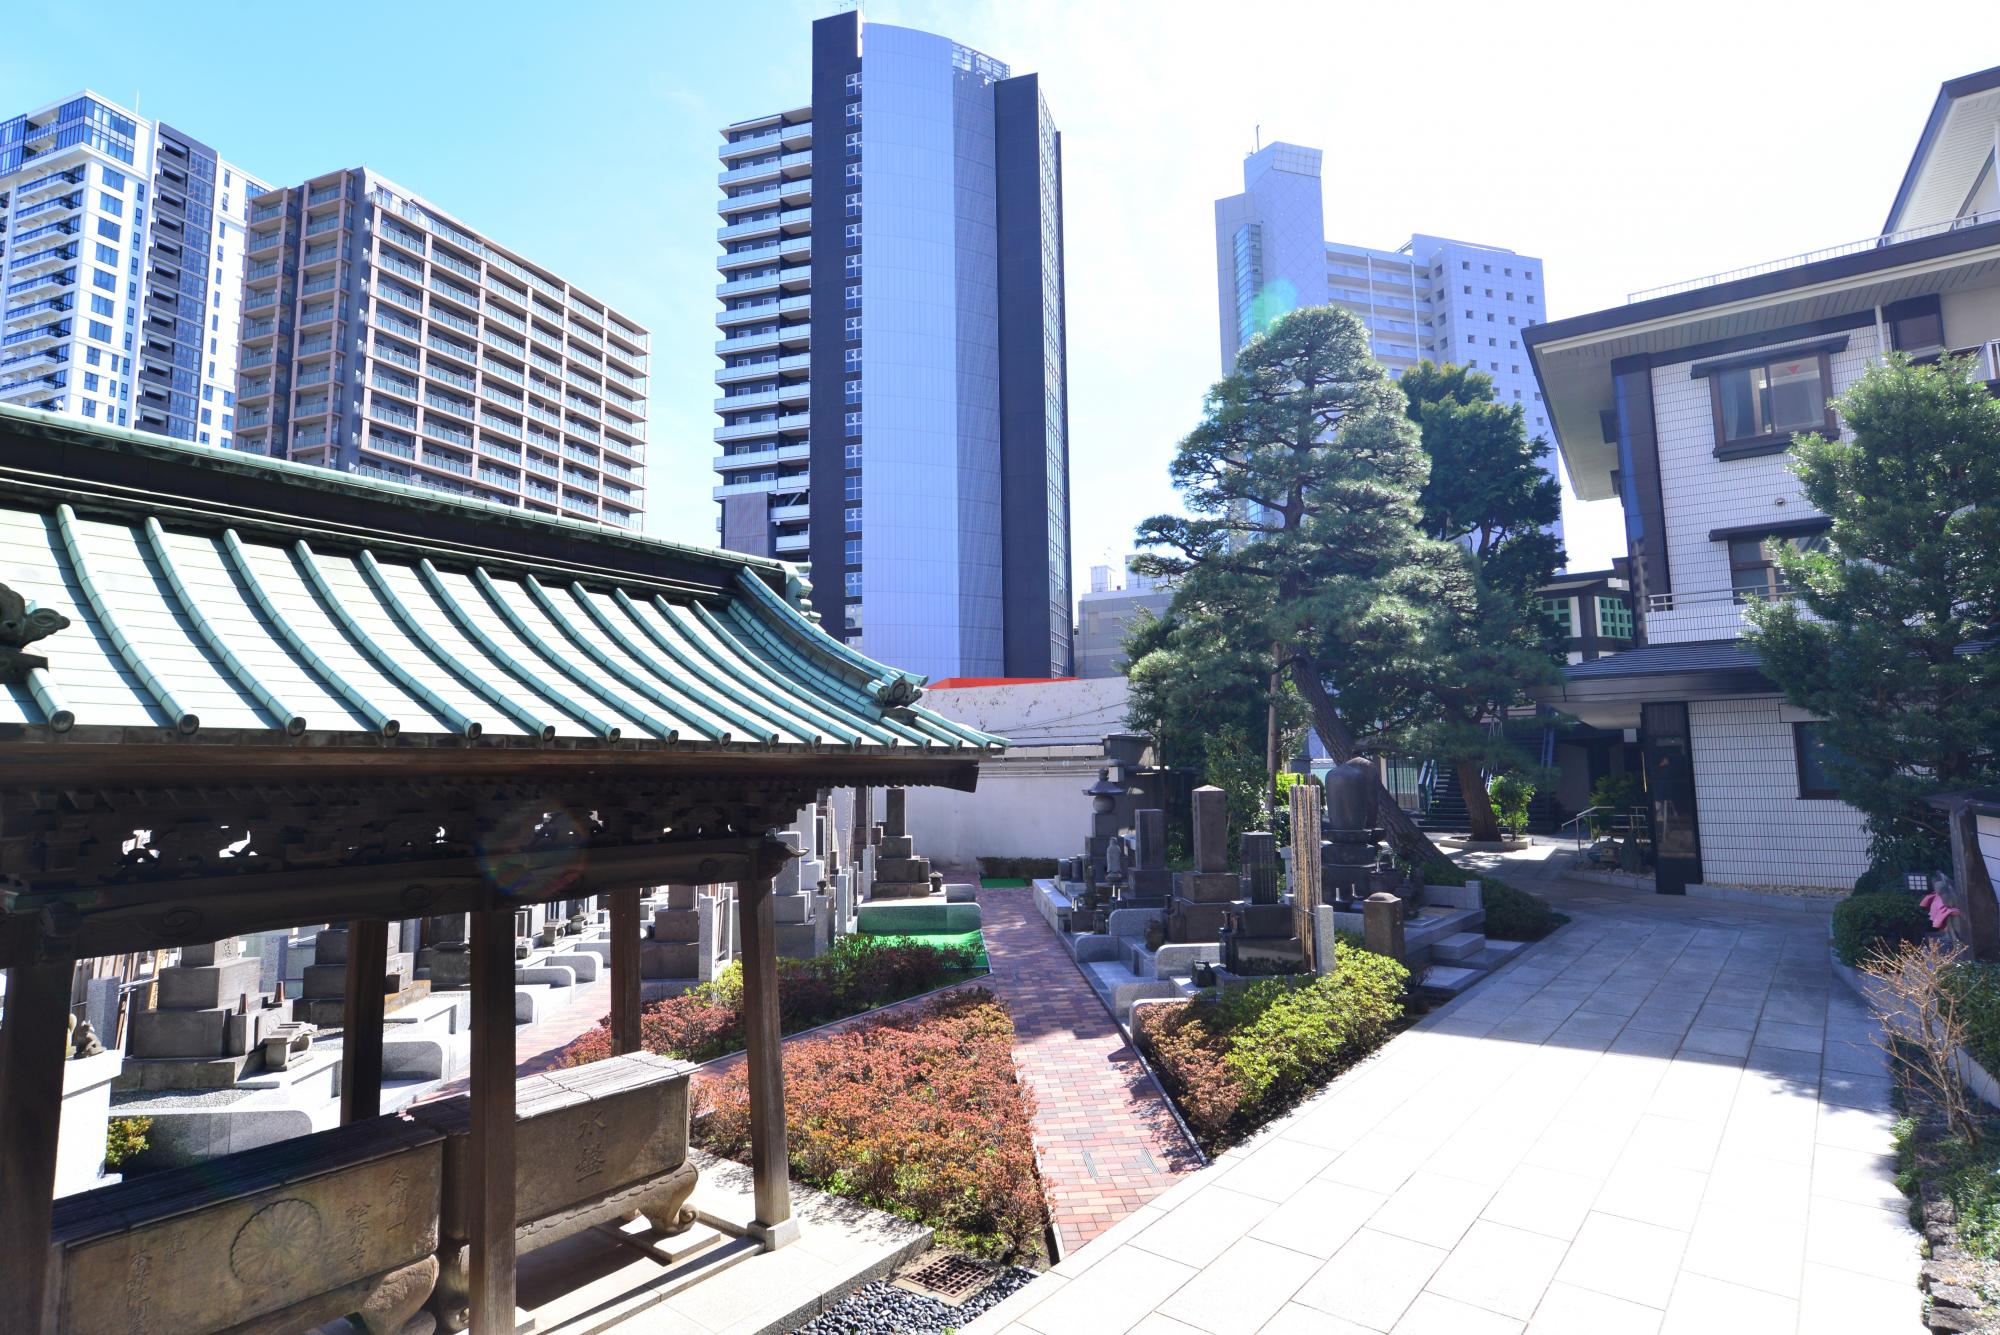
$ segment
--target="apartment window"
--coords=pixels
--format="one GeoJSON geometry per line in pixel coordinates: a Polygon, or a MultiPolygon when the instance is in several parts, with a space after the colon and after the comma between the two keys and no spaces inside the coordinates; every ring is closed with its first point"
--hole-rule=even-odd
{"type": "Polygon", "coordinates": [[[1536,297],[1532,294],[1528,294],[1525,299],[1527,304],[1536,304],[1536,297]]]}
{"type": "Polygon", "coordinates": [[[1491,273],[1491,264],[1482,264],[1482,272],[1489,274],[1491,273]]]}
{"type": "Polygon", "coordinates": [[[1513,270],[1510,268],[1503,268],[1503,276],[1509,277],[1513,277],[1513,270]]]}
{"type": "Polygon", "coordinates": [[[119,258],[119,253],[115,247],[100,242],[96,244],[95,253],[97,262],[102,264],[117,265],[119,258]]]}
{"type": "Polygon", "coordinates": [[[862,212],[862,194],[857,191],[845,193],[844,203],[845,217],[859,217],[862,212]]]}
{"type": "Polygon", "coordinates": [[[844,310],[860,310],[862,306],[862,286],[858,284],[847,284],[844,290],[844,310]]]}
{"type": "Polygon", "coordinates": [[[86,355],[85,359],[87,364],[93,366],[100,365],[102,353],[100,349],[93,347],[88,347],[85,351],[86,355]]]}
{"type": "Polygon", "coordinates": [[[850,372],[859,371],[862,367],[862,349],[856,347],[845,349],[843,358],[844,362],[844,369],[850,372]]]}
{"type": "Polygon", "coordinates": [[[844,560],[847,565],[860,565],[862,561],[862,544],[860,539],[847,539],[844,543],[844,560]]]}
{"type": "Polygon", "coordinates": [[[86,372],[83,377],[83,386],[86,391],[93,393],[99,392],[100,384],[100,376],[93,372],[86,372]]]}
{"type": "Polygon", "coordinates": [[[234,408],[234,392],[225,388],[222,393],[222,397],[225,408],[234,408]]]}
{"type": "Polygon", "coordinates": [[[1510,374],[1519,374],[1521,367],[1517,364],[1510,364],[1510,374]]]}
{"type": "Polygon", "coordinates": [[[846,476],[843,480],[844,500],[858,503],[862,498],[862,479],[859,474],[846,476]]]}
{"type": "Polygon", "coordinates": [[[844,572],[844,585],[845,595],[850,598],[860,598],[862,594],[862,572],[858,570],[844,572]]]}
{"type": "Polygon", "coordinates": [[[110,344],[113,337],[112,328],[107,324],[94,320],[89,322],[88,329],[88,335],[91,339],[110,344]]]}
{"type": "Polygon", "coordinates": [[[1693,367],[1693,376],[1709,380],[1714,428],[1714,453],[1719,459],[1783,452],[1796,432],[1838,430],[1827,400],[1831,377],[1827,353],[1845,346],[1844,338],[1778,356],[1741,358],[1693,367]]]}
{"type": "Polygon", "coordinates": [[[1535,276],[1534,271],[1530,270],[1526,270],[1523,275],[1525,279],[1532,281],[1535,276]]]}
{"type": "Polygon", "coordinates": [[[1510,349],[1519,350],[1519,344],[1518,340],[1510,339],[1509,344],[1510,349]]]}
{"type": "Polygon", "coordinates": [[[860,247],[862,243],[862,225],[858,223],[845,224],[844,235],[845,247],[851,249],[860,247]]]}
{"type": "Polygon", "coordinates": [[[1494,290],[1490,288],[1483,289],[1484,297],[1491,298],[1494,294],[1494,290]]]}
{"type": "Polygon", "coordinates": [[[1571,598],[1561,597],[1540,599],[1542,611],[1560,631],[1565,638],[1573,638],[1575,634],[1572,609],[1573,605],[1571,598]]]}
{"type": "Polygon", "coordinates": [[[862,415],[860,411],[844,413],[844,435],[848,437],[856,437],[862,434],[862,415]]]}
{"type": "Polygon", "coordinates": [[[846,532],[860,532],[862,527],[862,506],[847,506],[844,515],[844,526],[846,532]]]}
{"type": "Polygon", "coordinates": [[[1595,606],[1598,632],[1601,637],[1629,640],[1633,637],[1634,618],[1630,605],[1623,599],[1598,595],[1595,606]]]}
{"type": "Polygon", "coordinates": [[[115,217],[123,217],[123,201],[120,197],[106,193],[100,192],[100,206],[105,213],[115,217]]]}
{"type": "Polygon", "coordinates": [[[1490,336],[1487,340],[1487,345],[1491,347],[1497,347],[1497,339],[1490,336]]]}
{"type": "Polygon", "coordinates": [[[849,278],[859,278],[862,271],[862,257],[858,252],[844,256],[844,264],[845,276],[849,278]]]}
{"type": "Polygon", "coordinates": [[[1512,390],[1513,398],[1518,401],[1522,398],[1522,392],[1518,389],[1512,390]]]}
{"type": "Polygon", "coordinates": [[[1498,362],[1489,361],[1489,371],[1497,372],[1499,368],[1498,362]]]}
{"type": "Polygon", "coordinates": [[[1468,261],[1461,261],[1461,270],[1469,270],[1470,266],[1468,261]]]}
{"type": "Polygon", "coordinates": [[[1485,317],[1486,322],[1495,322],[1495,314],[1491,312],[1488,312],[1485,317]]]}
{"type": "Polygon", "coordinates": [[[1468,308],[1465,312],[1465,318],[1470,319],[1475,318],[1475,312],[1468,308]]]}
{"type": "Polygon", "coordinates": [[[844,318],[844,331],[848,341],[859,341],[862,331],[862,316],[849,316],[844,318]]]}
{"type": "Polygon", "coordinates": [[[846,75],[844,87],[847,94],[859,94],[862,90],[862,75],[857,72],[846,75]]]}
{"type": "Polygon", "coordinates": [[[1511,325],[1518,325],[1518,317],[1510,314],[1507,318],[1507,322],[1511,325]]]}
{"type": "Polygon", "coordinates": [[[845,123],[851,126],[861,124],[861,103],[857,101],[845,103],[845,123]]]}
{"type": "Polygon", "coordinates": [[[213,402],[213,386],[209,385],[202,385],[202,398],[204,402],[213,402]]]}
{"type": "Polygon", "coordinates": [[[200,409],[200,420],[203,425],[213,425],[212,409],[206,408],[200,409]]]}
{"type": "Polygon", "coordinates": [[[100,172],[103,185],[108,189],[121,192],[126,188],[127,178],[121,173],[107,166],[100,166],[100,172]]]}
{"type": "Polygon", "coordinates": [[[94,314],[100,315],[108,318],[114,315],[115,307],[112,299],[104,296],[93,295],[91,301],[92,310],[94,314]]]}
{"type": "Polygon", "coordinates": [[[849,379],[844,382],[844,403],[849,404],[860,404],[862,396],[862,381],[858,379],[849,379]]]}
{"type": "Polygon", "coordinates": [[[1839,795],[1833,771],[1845,758],[1826,740],[1824,723],[1793,723],[1793,735],[1799,799],[1837,799],[1839,795]]]}
{"type": "Polygon", "coordinates": [[[1469,285],[1464,285],[1461,292],[1465,295],[1470,295],[1472,291],[1472,287],[1469,285]]]}
{"type": "Polygon", "coordinates": [[[860,131],[849,131],[844,138],[845,156],[850,157],[856,157],[860,155],[862,147],[862,136],[860,131]]]}
{"type": "Polygon", "coordinates": [[[95,418],[97,415],[97,404],[94,400],[86,399],[82,399],[82,408],[84,416],[90,418],[95,418]]]}
{"type": "Polygon", "coordinates": [[[846,444],[844,448],[844,464],[846,468],[857,469],[862,466],[863,448],[862,444],[846,444]]]}
{"type": "Polygon", "coordinates": [[[93,270],[93,283],[98,288],[113,292],[117,290],[117,277],[115,273],[99,270],[93,270]]]}
{"type": "Polygon", "coordinates": [[[100,218],[97,224],[97,231],[99,235],[113,241],[119,241],[122,237],[122,228],[121,224],[100,218]]]}
{"type": "Polygon", "coordinates": [[[857,186],[861,183],[862,177],[861,165],[855,161],[845,164],[843,178],[845,186],[857,186]]]}
{"type": "Polygon", "coordinates": [[[1505,299],[1512,302],[1515,298],[1515,293],[1512,291],[1505,291],[1505,299]]]}
{"type": "Polygon", "coordinates": [[[1824,552],[1829,540],[1824,532],[1808,534],[1736,537],[1728,540],[1733,599],[1738,605],[1786,595],[1791,591],[1776,561],[1775,552],[1780,547],[1788,546],[1797,551],[1824,552]]]}

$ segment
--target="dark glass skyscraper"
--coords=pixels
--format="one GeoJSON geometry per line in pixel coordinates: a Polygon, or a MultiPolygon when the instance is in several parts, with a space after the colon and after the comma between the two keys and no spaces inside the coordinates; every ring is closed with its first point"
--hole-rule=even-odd
{"type": "Polygon", "coordinates": [[[719,415],[721,532],[726,547],[807,562],[823,624],[877,658],[935,676],[1050,676],[1070,673],[1068,454],[1061,213],[1061,142],[1034,75],[1013,77],[1005,65],[941,36],[865,21],[852,11],[813,24],[811,105],[735,123],[723,131],[719,415]]]}

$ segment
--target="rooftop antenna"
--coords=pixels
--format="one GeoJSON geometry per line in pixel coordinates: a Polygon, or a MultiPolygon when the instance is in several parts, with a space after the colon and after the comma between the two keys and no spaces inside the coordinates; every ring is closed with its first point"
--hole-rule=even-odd
{"type": "Polygon", "coordinates": [[[1261,151],[1261,125],[1260,123],[1255,126],[1255,139],[1256,151],[1261,151]]]}

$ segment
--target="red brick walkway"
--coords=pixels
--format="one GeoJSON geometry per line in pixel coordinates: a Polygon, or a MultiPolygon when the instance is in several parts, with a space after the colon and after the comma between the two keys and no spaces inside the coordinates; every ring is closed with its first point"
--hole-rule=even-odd
{"type": "Polygon", "coordinates": [[[984,937],[993,972],[988,984],[1009,1005],[1018,1034],[1014,1054],[1019,1075],[1034,1090],[1037,1104],[1035,1127],[1039,1168],[1064,1255],[1070,1253],[1159,1194],[1201,1163],[1156,1087],[1061,942],[1036,911],[1030,888],[985,888],[979,892],[984,937]]]}

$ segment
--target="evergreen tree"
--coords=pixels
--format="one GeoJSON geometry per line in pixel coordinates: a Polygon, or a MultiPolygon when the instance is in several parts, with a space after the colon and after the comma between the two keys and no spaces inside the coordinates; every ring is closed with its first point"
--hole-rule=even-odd
{"type": "Polygon", "coordinates": [[[1809,502],[1833,521],[1823,551],[1776,544],[1775,561],[1794,597],[1752,604],[1748,639],[1791,702],[1818,715],[1834,754],[1829,765],[1842,798],[1866,814],[1876,861],[1924,869],[1949,864],[1946,821],[1925,799],[1937,793],[2000,782],[2000,472],[2000,407],[1965,358],[1918,366],[1897,354],[1865,374],[1836,404],[1851,439],[1805,435],[1794,442],[1794,468],[1809,502]]]}
{"type": "MultiPolygon", "coordinates": [[[[1152,517],[1139,527],[1140,544],[1155,549],[1134,563],[1142,572],[1176,577],[1175,613],[1188,631],[1209,637],[1210,652],[1239,659],[1251,684],[1272,672],[1295,689],[1318,735],[1337,760],[1381,752],[1425,716],[1435,672],[1439,608],[1471,597],[1471,572],[1460,550],[1419,531],[1419,499],[1429,469],[1415,425],[1405,416],[1403,394],[1370,355],[1367,334],[1355,316],[1336,307],[1313,307],[1289,313],[1243,349],[1233,372],[1209,390],[1201,424],[1180,443],[1170,471],[1190,515],[1152,517]]],[[[1437,856],[1429,841],[1384,789],[1378,796],[1379,817],[1407,857],[1437,856]]],[[[1255,697],[1260,705],[1274,698],[1268,682],[1255,697]]]]}
{"type": "Polygon", "coordinates": [[[1498,840],[1502,833],[1481,770],[1517,767],[1522,759],[1499,731],[1510,707],[1526,702],[1526,687],[1558,678],[1561,638],[1539,608],[1539,591],[1564,559],[1560,544],[1550,530],[1560,517],[1560,486],[1541,466],[1549,446],[1527,436],[1521,406],[1497,402],[1491,377],[1470,368],[1424,361],[1400,378],[1409,418],[1418,425],[1431,468],[1419,498],[1423,531],[1428,537],[1452,543],[1462,551],[1470,570],[1462,595],[1439,607],[1429,659],[1435,664],[1429,689],[1436,711],[1411,729],[1405,743],[1410,754],[1435,756],[1456,770],[1474,840],[1498,840]]]}

